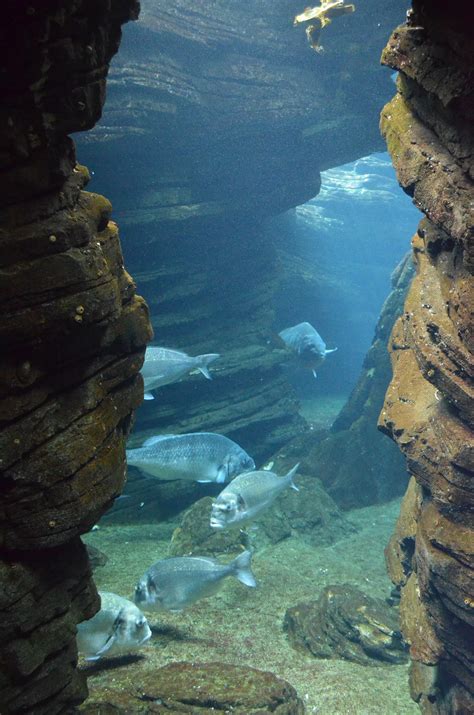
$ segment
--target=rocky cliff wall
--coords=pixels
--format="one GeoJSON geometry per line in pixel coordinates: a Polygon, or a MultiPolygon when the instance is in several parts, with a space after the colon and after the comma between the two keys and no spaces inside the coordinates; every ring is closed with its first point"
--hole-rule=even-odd
{"type": "Polygon", "coordinates": [[[0,294],[2,301],[0,334],[0,712],[34,715],[72,712],[86,694],[85,680],[76,672],[75,624],[94,614],[99,604],[86,553],[78,536],[89,529],[120,492],[125,478],[124,448],[132,413],[142,400],[142,381],[138,375],[150,329],[146,307],[123,265],[117,225],[110,220],[111,204],[103,197],[83,190],[88,180],[88,170],[76,164],[74,146],[67,133],[92,127],[101,114],[109,61],[118,48],[122,24],[139,13],[136,0],[90,0],[27,2],[17,0],[2,4],[0,72],[0,294]]]}
{"type": "Polygon", "coordinates": [[[156,431],[181,432],[200,429],[218,430],[239,441],[259,462],[305,429],[294,394],[281,368],[287,357],[273,339],[275,317],[271,299],[277,289],[279,270],[274,238],[263,226],[265,220],[318,194],[321,170],[384,147],[378,131],[378,112],[393,91],[389,73],[378,66],[380,52],[392,27],[404,18],[405,1],[365,3],[351,16],[334,19],[324,37],[325,54],[316,54],[309,46],[303,28],[293,28],[293,17],[300,8],[287,0],[258,0],[244,6],[239,0],[197,0],[190,9],[182,0],[144,0],[140,21],[130,27],[108,83],[108,101],[103,121],[79,141],[79,157],[95,168],[95,181],[119,207],[127,263],[150,307],[156,343],[193,353],[219,352],[224,358],[213,364],[213,383],[196,378],[160,389],[158,399],[141,407],[135,428],[140,437],[156,431]],[[121,155],[121,171],[117,171],[114,155],[121,155]]]}
{"type": "Polygon", "coordinates": [[[396,319],[400,316],[413,273],[412,258],[407,254],[392,275],[392,291],[386,300],[376,327],[373,342],[365,358],[359,379],[346,403],[333,424],[329,435],[312,449],[309,458],[313,472],[319,475],[329,493],[342,508],[348,509],[380,502],[385,502],[403,493],[407,482],[407,474],[401,455],[386,438],[377,431],[377,420],[391,376],[390,361],[387,346],[389,335],[396,319]]]}
{"type": "Polygon", "coordinates": [[[394,375],[380,417],[380,427],[395,439],[405,455],[413,478],[405,497],[397,527],[386,553],[391,578],[401,589],[402,632],[409,643],[412,662],[410,679],[411,693],[426,714],[467,713],[474,711],[474,576],[473,405],[474,187],[473,142],[474,98],[472,76],[474,53],[471,9],[466,2],[448,8],[445,3],[415,0],[407,24],[394,32],[383,54],[383,61],[399,72],[397,96],[383,109],[381,125],[401,184],[425,215],[412,242],[417,272],[400,318],[390,339],[394,375]]]}

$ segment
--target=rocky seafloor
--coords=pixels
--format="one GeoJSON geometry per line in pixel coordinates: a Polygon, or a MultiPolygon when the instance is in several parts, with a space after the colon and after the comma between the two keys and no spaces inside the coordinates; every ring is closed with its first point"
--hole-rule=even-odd
{"type": "MultiPolygon", "coordinates": [[[[292,684],[305,706],[306,712],[322,715],[350,714],[399,715],[418,712],[417,706],[410,700],[406,665],[377,664],[366,666],[340,659],[320,659],[293,649],[283,628],[285,611],[300,602],[315,600],[327,585],[351,584],[372,597],[387,598],[391,585],[386,573],[383,549],[389,538],[399,511],[399,501],[350,511],[347,516],[357,529],[330,546],[314,547],[296,536],[256,551],[253,557],[253,569],[258,582],[257,590],[247,588],[233,579],[227,579],[219,593],[179,613],[147,613],[154,635],[137,655],[81,664],[87,673],[90,693],[86,708],[96,703],[108,703],[131,713],[139,711],[147,685],[157,669],[174,662],[215,662],[252,666],[264,671],[270,671],[292,684]]],[[[95,570],[95,579],[99,588],[132,598],[135,583],[152,562],[167,555],[171,535],[176,522],[102,526],[83,539],[107,554],[108,562],[95,570]]],[[[222,561],[231,560],[228,554],[222,561]]]]}

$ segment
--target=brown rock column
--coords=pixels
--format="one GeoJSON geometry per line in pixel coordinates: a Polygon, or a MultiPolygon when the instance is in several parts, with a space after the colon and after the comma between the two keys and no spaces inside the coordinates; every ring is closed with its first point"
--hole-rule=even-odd
{"type": "Polygon", "coordinates": [[[413,478],[406,496],[397,528],[386,552],[391,577],[401,588],[401,612],[403,633],[410,644],[412,662],[410,681],[412,696],[426,713],[474,713],[474,488],[473,391],[474,226],[473,153],[474,88],[472,77],[474,53],[471,8],[462,2],[450,7],[444,2],[415,0],[407,24],[394,31],[382,58],[384,63],[399,71],[398,94],[383,110],[381,125],[401,184],[425,214],[412,244],[418,272],[405,303],[404,313],[397,323],[391,337],[393,377],[380,418],[380,427],[394,438],[405,455],[413,478]]]}
{"type": "Polygon", "coordinates": [[[124,444],[132,413],[142,400],[142,381],[138,375],[150,330],[146,305],[135,293],[133,281],[124,269],[117,227],[110,219],[111,205],[105,198],[83,191],[88,178],[87,169],[76,165],[74,146],[67,133],[92,127],[101,114],[109,61],[118,48],[122,23],[136,17],[139,5],[135,0],[11,1],[3,4],[0,31],[0,292],[2,309],[0,317],[0,712],[38,714],[71,713],[87,694],[84,680],[76,671],[75,624],[97,611],[98,599],[80,534],[89,530],[121,490],[125,475],[124,444]]]}

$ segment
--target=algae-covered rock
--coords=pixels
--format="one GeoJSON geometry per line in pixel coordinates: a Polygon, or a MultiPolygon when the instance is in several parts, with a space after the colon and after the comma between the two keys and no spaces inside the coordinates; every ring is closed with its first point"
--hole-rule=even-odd
{"type": "Polygon", "coordinates": [[[153,702],[153,712],[158,714],[171,712],[189,715],[210,715],[217,711],[230,712],[234,715],[255,715],[271,713],[278,715],[303,715],[304,707],[295,690],[290,684],[271,673],[262,671],[249,667],[218,663],[192,663],[182,662],[169,664],[151,674],[140,683],[140,700],[153,702]]]}
{"type": "MultiPolygon", "coordinates": [[[[213,715],[217,712],[228,713],[235,715],[303,715],[305,711],[303,704],[294,688],[286,681],[270,673],[246,666],[238,666],[220,663],[200,663],[178,662],[167,665],[147,674],[136,683],[133,695],[121,697],[119,705],[114,702],[90,702],[80,711],[92,715],[127,715],[138,713],[143,715],[176,713],[180,715],[213,715]]],[[[115,701],[117,696],[114,692],[110,699],[115,701]]]]}
{"type": "Polygon", "coordinates": [[[370,597],[351,585],[326,586],[317,601],[302,603],[287,610],[285,615],[284,626],[294,647],[299,650],[308,651],[318,658],[340,658],[350,660],[363,665],[373,665],[383,663],[391,664],[407,662],[406,648],[400,632],[397,611],[389,606],[383,600],[370,597]]]}
{"type": "Polygon", "coordinates": [[[169,548],[169,552],[171,556],[210,555],[229,552],[235,552],[241,550],[244,543],[245,536],[238,530],[223,531],[212,529],[209,524],[213,499],[208,496],[197,501],[184,513],[181,523],[174,531],[169,548]]]}

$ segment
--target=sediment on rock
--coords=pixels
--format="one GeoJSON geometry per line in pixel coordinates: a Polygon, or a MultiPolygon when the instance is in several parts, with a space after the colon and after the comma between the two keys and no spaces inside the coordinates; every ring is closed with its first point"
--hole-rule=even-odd
{"type": "Polygon", "coordinates": [[[123,23],[137,16],[138,4],[133,0],[91,4],[83,0],[67,4],[51,0],[42,3],[8,2],[2,14],[0,88],[3,100],[0,115],[0,260],[2,314],[0,320],[0,518],[1,642],[0,709],[3,714],[24,713],[42,715],[70,712],[86,697],[85,679],[76,670],[75,624],[92,616],[99,606],[86,551],[77,536],[90,528],[121,491],[125,478],[124,447],[133,411],[142,401],[143,382],[138,374],[151,333],[146,305],[135,293],[135,285],[124,268],[117,226],[111,219],[111,204],[103,197],[84,190],[89,178],[88,170],[76,163],[74,144],[66,133],[91,128],[101,114],[109,61],[118,48],[123,23]]]}
{"type": "Polygon", "coordinates": [[[395,30],[382,57],[386,64],[399,71],[398,94],[382,111],[381,125],[400,183],[425,215],[412,242],[417,271],[406,301],[404,311],[394,328],[390,343],[394,375],[379,420],[380,427],[398,443],[416,483],[411,483],[394,536],[386,552],[391,578],[401,589],[401,628],[409,644],[412,661],[410,683],[412,696],[429,714],[468,712],[474,710],[474,629],[472,596],[474,583],[474,535],[471,515],[474,498],[473,482],[473,401],[472,378],[474,371],[472,332],[474,252],[472,86],[469,75],[474,55],[468,6],[459,5],[454,12],[440,2],[431,3],[415,0],[408,24],[395,30]]]}

